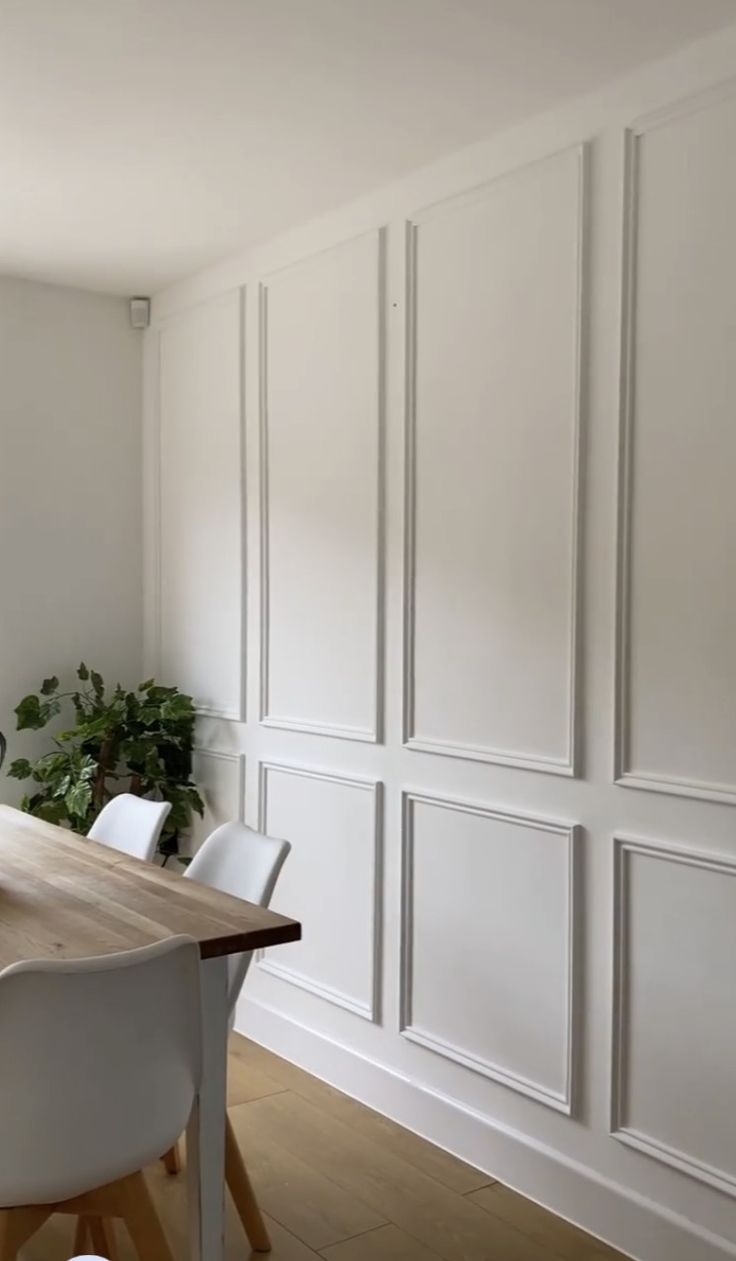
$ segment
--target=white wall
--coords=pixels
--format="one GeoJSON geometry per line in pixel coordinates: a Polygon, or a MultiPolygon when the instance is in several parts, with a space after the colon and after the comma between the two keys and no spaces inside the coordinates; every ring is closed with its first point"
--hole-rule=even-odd
{"type": "MultiPolygon", "coordinates": [[[[15,734],[14,705],[51,673],[70,680],[81,658],[97,665],[106,675],[135,685],[141,666],[141,491],[140,487],[141,335],[130,329],[124,300],[0,277],[0,592],[0,726],[10,741],[9,756],[46,748],[47,735],[15,734]]],[[[15,801],[23,789],[3,775],[0,781],[2,799],[15,801]]]]}
{"type": "Polygon", "coordinates": [[[736,87],[711,89],[736,75],[736,29],[587,100],[457,155],[353,206],[159,295],[147,340],[148,650],[152,663],[172,657],[202,703],[199,764],[213,820],[237,811],[295,844],[275,905],[304,919],[304,943],[270,953],[250,975],[241,1028],[646,1261],[708,1261],[736,1255],[733,970],[736,947],[736,620],[734,499],[736,87]],[[195,490],[183,521],[171,484],[195,490]]]}

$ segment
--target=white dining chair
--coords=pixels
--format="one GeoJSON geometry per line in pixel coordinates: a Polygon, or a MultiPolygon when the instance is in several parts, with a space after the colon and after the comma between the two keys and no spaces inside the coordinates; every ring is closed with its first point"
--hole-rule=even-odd
{"type": "MultiPolygon", "coordinates": [[[[219,827],[204,841],[185,873],[187,878],[261,906],[268,906],[281,870],[291,847],[288,841],[274,839],[236,822],[230,822],[219,827]]],[[[231,1123],[226,1116],[226,1181],[251,1246],[256,1251],[270,1251],[271,1243],[231,1123]]],[[[229,957],[228,996],[231,1029],[234,1021],[236,1004],[252,959],[252,951],[229,957]]],[[[175,1143],[163,1159],[168,1173],[177,1173],[180,1168],[178,1149],[175,1143]]]]}
{"type": "MultiPolygon", "coordinates": [[[[279,875],[291,848],[289,841],[269,837],[238,822],[229,822],[218,827],[202,844],[184,873],[185,877],[264,908],[269,905],[279,875]]],[[[228,1004],[232,1028],[236,1004],[252,959],[252,951],[228,957],[228,1004]]]]}
{"type": "Polygon", "coordinates": [[[152,801],[127,792],[113,797],[103,808],[87,833],[88,838],[147,862],[153,859],[163,826],[171,808],[171,803],[164,801],[152,801]]]}
{"type": "MultiPolygon", "coordinates": [[[[14,964],[0,973],[0,1113],[4,1138],[0,1146],[0,1261],[16,1261],[17,1252],[53,1212],[70,1213],[106,1233],[105,1219],[123,1217],[141,1261],[174,1261],[141,1171],[173,1143],[188,1122],[201,1078],[200,964],[197,943],[181,935],[132,951],[92,959],[31,961],[14,964]]],[[[104,1237],[92,1247],[110,1255],[104,1237]]],[[[75,1251],[85,1250],[76,1240],[75,1251]]]]}

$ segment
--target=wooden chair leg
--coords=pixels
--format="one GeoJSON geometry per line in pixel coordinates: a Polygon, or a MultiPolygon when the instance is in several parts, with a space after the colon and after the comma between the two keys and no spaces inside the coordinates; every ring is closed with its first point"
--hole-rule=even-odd
{"type": "Polygon", "coordinates": [[[229,1118],[226,1118],[226,1139],[225,1162],[226,1181],[249,1242],[253,1250],[259,1252],[267,1252],[271,1250],[271,1242],[246,1169],[245,1163],[229,1118]]]}
{"type": "Polygon", "coordinates": [[[140,1261],[174,1261],[174,1257],[163,1230],[143,1175],[139,1173],[126,1179],[120,1185],[123,1195],[121,1213],[138,1255],[140,1261]]]}
{"type": "Polygon", "coordinates": [[[74,1236],[73,1245],[74,1255],[84,1255],[87,1251],[87,1246],[89,1237],[88,1224],[89,1219],[80,1216],[77,1220],[74,1236]]]}
{"type": "Polygon", "coordinates": [[[15,1242],[15,1233],[13,1220],[14,1214],[13,1210],[3,1210],[0,1214],[0,1261],[16,1261],[18,1245],[15,1242]]]}
{"type": "Polygon", "coordinates": [[[36,1233],[51,1214],[52,1209],[44,1205],[37,1208],[31,1207],[9,1209],[0,1211],[0,1261],[16,1261],[18,1252],[22,1245],[36,1233]]]}
{"type": "Polygon", "coordinates": [[[100,1217],[93,1217],[88,1219],[90,1227],[92,1246],[95,1253],[109,1261],[118,1261],[119,1257],[115,1235],[114,1221],[100,1217]]]}
{"type": "Polygon", "coordinates": [[[163,1165],[167,1173],[172,1176],[177,1175],[181,1172],[181,1160],[178,1141],[168,1150],[162,1158],[163,1165]]]}
{"type": "Polygon", "coordinates": [[[73,1247],[75,1255],[85,1254],[89,1251],[88,1243],[100,1257],[106,1258],[110,1261],[120,1261],[115,1237],[113,1220],[101,1217],[82,1215],[78,1217],[74,1238],[73,1247]]]}

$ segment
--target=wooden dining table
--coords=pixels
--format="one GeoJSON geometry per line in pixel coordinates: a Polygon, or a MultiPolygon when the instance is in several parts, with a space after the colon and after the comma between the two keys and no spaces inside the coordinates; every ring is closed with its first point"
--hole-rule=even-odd
{"type": "Polygon", "coordinates": [[[139,860],[8,807],[0,805],[0,969],[20,960],[88,957],[132,949],[179,934],[191,935],[199,944],[201,966],[203,1078],[187,1132],[187,1167],[192,1261],[224,1261],[224,1161],[228,1021],[227,956],[300,939],[300,923],[139,860]]]}

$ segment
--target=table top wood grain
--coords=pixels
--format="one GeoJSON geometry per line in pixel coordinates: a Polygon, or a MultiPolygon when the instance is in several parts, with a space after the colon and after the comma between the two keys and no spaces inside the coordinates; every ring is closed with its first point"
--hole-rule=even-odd
{"type": "Polygon", "coordinates": [[[302,936],[300,923],[124,854],[0,804],[0,969],[22,959],[77,958],[132,949],[177,934],[190,934],[199,944],[202,958],[216,957],[297,940],[302,936]]]}

